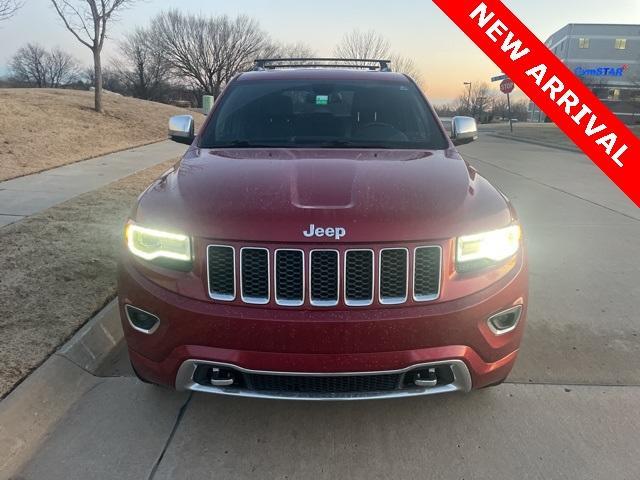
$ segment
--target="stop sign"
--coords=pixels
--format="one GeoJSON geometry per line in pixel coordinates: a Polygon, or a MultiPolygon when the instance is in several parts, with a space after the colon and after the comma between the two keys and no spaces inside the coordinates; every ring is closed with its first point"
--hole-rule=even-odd
{"type": "Polygon", "coordinates": [[[514,82],[510,79],[506,79],[502,81],[500,85],[500,89],[503,93],[508,94],[512,93],[515,87],[515,86],[514,82]]]}

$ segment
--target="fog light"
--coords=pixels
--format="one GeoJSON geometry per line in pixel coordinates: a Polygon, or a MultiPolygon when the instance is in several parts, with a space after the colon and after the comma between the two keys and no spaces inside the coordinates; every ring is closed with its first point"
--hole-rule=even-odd
{"type": "Polygon", "coordinates": [[[125,309],[128,320],[131,326],[137,331],[150,335],[154,333],[157,329],[159,327],[160,321],[158,317],[145,311],[127,304],[125,309]]]}
{"type": "Polygon", "coordinates": [[[522,304],[507,310],[499,313],[493,316],[488,319],[488,326],[495,335],[503,335],[512,331],[516,328],[521,316],[522,310],[522,304]]]}

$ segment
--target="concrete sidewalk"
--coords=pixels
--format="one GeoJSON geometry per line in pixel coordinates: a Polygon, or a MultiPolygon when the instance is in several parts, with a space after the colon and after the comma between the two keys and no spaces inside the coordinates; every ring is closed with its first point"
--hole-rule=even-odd
{"type": "Polygon", "coordinates": [[[510,384],[465,395],[451,395],[386,401],[309,403],[229,398],[176,392],[143,384],[133,377],[95,377],[57,354],[47,364],[0,405],[0,419],[15,436],[0,438],[10,455],[18,448],[25,463],[0,470],[0,479],[60,480],[109,479],[201,479],[208,478],[339,479],[433,478],[452,479],[631,479],[640,468],[640,418],[637,413],[640,396],[640,387],[622,387],[510,384]]]}
{"type": "Polygon", "coordinates": [[[136,172],[179,156],[186,150],[186,146],[169,141],[164,141],[75,163],[43,172],[14,179],[0,182],[0,227],[16,222],[25,217],[44,210],[86,192],[93,190],[130,175],[136,172]]]}

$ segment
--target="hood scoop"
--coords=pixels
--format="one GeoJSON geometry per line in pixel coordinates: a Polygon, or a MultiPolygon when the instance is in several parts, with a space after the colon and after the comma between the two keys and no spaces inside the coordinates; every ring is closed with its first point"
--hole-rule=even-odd
{"type": "Polygon", "coordinates": [[[305,159],[295,161],[294,174],[291,179],[291,202],[295,207],[303,209],[348,209],[354,206],[356,191],[354,186],[358,168],[358,162],[341,160],[325,159],[305,159]],[[328,176],[327,172],[336,172],[328,176]]]}

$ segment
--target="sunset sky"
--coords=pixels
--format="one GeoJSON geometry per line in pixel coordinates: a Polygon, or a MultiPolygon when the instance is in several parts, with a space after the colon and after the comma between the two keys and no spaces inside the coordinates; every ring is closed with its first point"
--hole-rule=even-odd
{"type": "MultiPolygon", "coordinates": [[[[105,57],[113,56],[116,40],[126,31],[140,25],[145,25],[152,16],[164,9],[173,8],[205,15],[225,13],[233,15],[242,13],[254,16],[274,39],[286,42],[306,42],[321,55],[330,55],[334,46],[346,32],[356,28],[363,30],[375,29],[387,37],[397,52],[413,58],[422,70],[428,94],[434,103],[443,103],[452,100],[462,91],[464,81],[483,81],[500,71],[458,29],[430,0],[324,0],[320,2],[307,0],[144,0],[122,13],[120,20],[110,32],[110,41],[105,48],[105,57]]],[[[600,0],[505,0],[506,4],[543,40],[567,23],[640,23],[640,0],[615,0],[607,2],[600,0]]],[[[27,0],[26,5],[16,17],[0,25],[0,73],[6,73],[6,65],[16,49],[26,42],[38,42],[46,46],[60,46],[74,54],[82,62],[89,65],[91,60],[90,51],[78,43],[64,28],[54,12],[49,0],[27,0]]]]}

